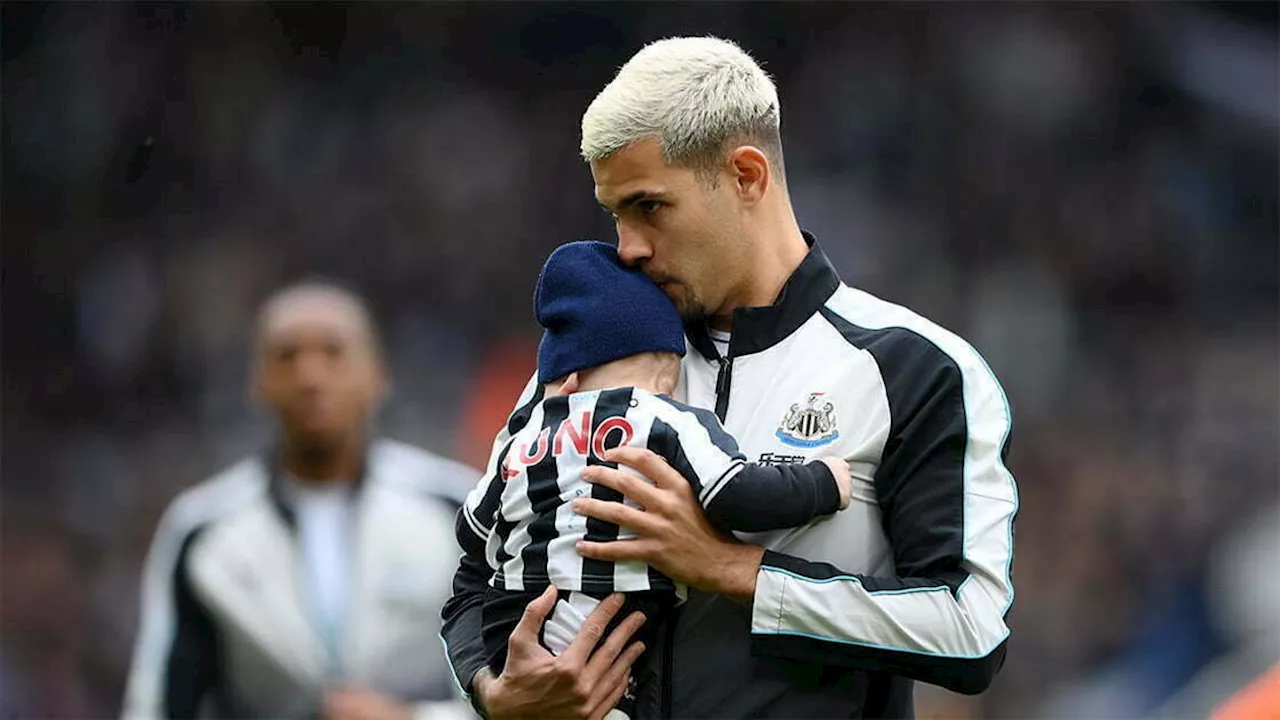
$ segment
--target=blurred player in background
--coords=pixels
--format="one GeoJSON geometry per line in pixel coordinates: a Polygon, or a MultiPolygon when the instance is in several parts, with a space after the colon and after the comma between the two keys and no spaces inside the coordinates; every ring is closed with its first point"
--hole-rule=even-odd
{"type": "Polygon", "coordinates": [[[270,451],[248,458],[179,496],[166,512],[155,535],[144,572],[140,626],[124,706],[125,717],[319,717],[341,720],[454,717],[465,713],[452,682],[438,635],[440,607],[447,598],[458,551],[453,536],[454,511],[479,472],[419,449],[373,436],[373,419],[390,386],[377,332],[365,303],[354,294],[331,284],[310,282],[287,287],[271,297],[259,311],[253,395],[278,421],[270,451]]]}

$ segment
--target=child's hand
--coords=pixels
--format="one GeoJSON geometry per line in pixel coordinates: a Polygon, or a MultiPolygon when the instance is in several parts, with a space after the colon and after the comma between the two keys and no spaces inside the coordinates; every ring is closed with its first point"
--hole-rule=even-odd
{"type": "Polygon", "coordinates": [[[825,457],[820,459],[829,467],[836,481],[840,500],[839,509],[843,510],[849,506],[851,498],[852,480],[847,461],[838,457],[825,457]]]}

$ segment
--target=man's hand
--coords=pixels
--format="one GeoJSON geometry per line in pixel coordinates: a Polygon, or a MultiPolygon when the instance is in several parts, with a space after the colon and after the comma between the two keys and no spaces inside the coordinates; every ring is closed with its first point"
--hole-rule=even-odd
{"type": "Polygon", "coordinates": [[[413,714],[410,707],[393,699],[368,690],[357,688],[339,688],[326,693],[324,699],[324,720],[412,720],[413,714]]]}
{"type": "Polygon", "coordinates": [[[623,596],[615,594],[603,601],[583,624],[576,638],[559,658],[553,655],[538,642],[540,629],[557,602],[557,590],[552,586],[528,606],[508,641],[508,655],[502,674],[494,677],[484,669],[473,679],[473,687],[487,715],[494,720],[509,718],[585,718],[599,720],[614,707],[625,691],[631,667],[645,649],[642,643],[626,644],[646,619],[640,612],[634,613],[617,626],[597,649],[606,628],[623,604],[623,596]]]}
{"type": "Polygon", "coordinates": [[[616,502],[580,498],[574,501],[573,508],[581,514],[622,526],[636,533],[638,538],[606,542],[578,542],[578,550],[584,556],[608,561],[637,560],[651,565],[673,579],[704,591],[713,592],[749,604],[754,597],[756,578],[764,550],[757,546],[742,543],[722,533],[709,523],[696,501],[689,483],[661,457],[649,450],[623,446],[605,453],[603,459],[636,469],[653,483],[628,472],[603,466],[590,466],[583,470],[583,477],[589,481],[612,488],[643,507],[638,509],[616,502]]]}

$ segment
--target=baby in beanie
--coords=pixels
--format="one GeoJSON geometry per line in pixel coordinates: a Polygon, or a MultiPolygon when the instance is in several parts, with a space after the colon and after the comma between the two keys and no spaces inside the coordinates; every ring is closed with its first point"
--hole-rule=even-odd
{"type": "MultiPolygon", "coordinates": [[[[577,391],[546,398],[531,407],[527,424],[510,438],[485,478],[470,494],[459,516],[458,538],[468,552],[484,553],[494,573],[483,604],[483,636],[494,673],[503,671],[508,640],[528,603],[554,585],[560,596],[540,635],[545,648],[559,656],[595,607],[613,592],[624,592],[627,602],[614,624],[638,609],[648,618],[638,637],[650,649],[685,589],[644,563],[599,561],[581,556],[574,547],[577,540],[605,541],[635,537],[615,525],[575,514],[569,504],[578,497],[625,501],[615,490],[585,482],[580,472],[590,464],[617,467],[600,456],[621,444],[648,449],[661,456],[689,482],[708,519],[722,530],[752,532],[795,527],[846,508],[852,484],[845,460],[827,457],[806,464],[769,466],[750,463],[713,413],[672,400],[686,346],[682,321],[670,300],[641,271],[622,265],[613,245],[583,240],[561,246],[547,259],[535,290],[535,314],[544,331],[538,354],[538,382],[566,382],[577,391]]],[[[648,652],[633,666],[631,687],[609,718],[658,717],[661,705],[661,668],[655,653],[648,652]]]]}

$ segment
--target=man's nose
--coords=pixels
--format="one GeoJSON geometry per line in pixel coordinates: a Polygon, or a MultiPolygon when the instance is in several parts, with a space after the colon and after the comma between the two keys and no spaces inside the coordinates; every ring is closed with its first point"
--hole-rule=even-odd
{"type": "Polygon", "coordinates": [[[652,247],[644,237],[642,233],[628,227],[626,223],[619,223],[617,228],[618,236],[618,254],[623,263],[628,266],[635,266],[652,256],[652,247]]]}
{"type": "Polygon", "coordinates": [[[295,362],[294,370],[297,382],[302,386],[312,390],[323,384],[329,372],[328,362],[320,352],[306,352],[299,355],[295,362]]]}

